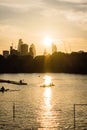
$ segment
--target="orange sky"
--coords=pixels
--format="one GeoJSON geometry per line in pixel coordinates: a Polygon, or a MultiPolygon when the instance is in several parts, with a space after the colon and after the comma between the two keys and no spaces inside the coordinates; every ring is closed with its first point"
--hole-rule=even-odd
{"type": "MultiPolygon", "coordinates": [[[[83,51],[87,51],[87,0],[34,0],[36,1],[28,0],[14,0],[16,1],[8,0],[0,0],[0,53],[3,50],[9,49],[9,48],[12,42],[15,48],[16,46],[17,48],[18,41],[21,37],[25,43],[29,44],[34,43],[36,47],[37,56],[39,54],[43,54],[44,49],[47,47],[43,45],[43,40],[47,34],[48,35],[54,39],[56,46],[57,44],[58,51],[64,51],[66,50],[67,52],[83,50],[83,51]]],[[[51,48],[50,46],[48,50],[47,48],[48,53],[51,53],[51,48]]]]}

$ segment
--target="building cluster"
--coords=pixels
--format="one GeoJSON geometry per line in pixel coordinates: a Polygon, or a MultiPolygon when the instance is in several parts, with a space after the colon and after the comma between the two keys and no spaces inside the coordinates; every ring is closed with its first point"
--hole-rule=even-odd
{"type": "MultiPolygon", "coordinates": [[[[3,50],[3,55],[5,58],[9,56],[10,55],[14,55],[21,56],[30,55],[34,58],[36,56],[36,52],[35,45],[32,43],[29,48],[28,44],[23,43],[22,39],[19,39],[18,44],[18,45],[17,49],[14,49],[12,44],[12,46],[10,46],[10,51],[8,50],[3,50]]],[[[57,47],[53,42],[52,44],[52,54],[56,52],[57,52],[57,47]]],[[[47,52],[45,48],[44,53],[44,55],[47,55],[47,52]]]]}
{"type": "Polygon", "coordinates": [[[18,46],[18,48],[16,49],[13,48],[13,46],[14,45],[10,46],[10,51],[8,50],[3,50],[3,55],[5,58],[9,56],[10,55],[14,55],[21,56],[30,55],[34,58],[36,56],[36,52],[35,45],[32,43],[29,48],[28,44],[23,43],[22,39],[19,39],[18,46]]]}

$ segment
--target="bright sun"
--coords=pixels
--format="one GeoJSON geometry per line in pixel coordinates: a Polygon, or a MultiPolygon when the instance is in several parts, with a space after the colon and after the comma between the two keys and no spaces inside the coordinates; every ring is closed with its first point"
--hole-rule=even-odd
{"type": "Polygon", "coordinates": [[[53,41],[51,37],[50,36],[46,36],[43,40],[43,44],[47,47],[51,46],[53,41]]]}

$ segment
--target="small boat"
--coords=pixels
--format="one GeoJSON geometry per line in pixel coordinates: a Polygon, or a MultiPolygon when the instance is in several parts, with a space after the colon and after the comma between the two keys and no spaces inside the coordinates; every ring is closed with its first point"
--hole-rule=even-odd
{"type": "Polygon", "coordinates": [[[0,92],[5,92],[9,91],[9,89],[1,90],[0,88],[0,92]]]}
{"type": "Polygon", "coordinates": [[[22,81],[23,80],[18,81],[6,80],[0,79],[0,82],[12,84],[19,85],[26,85],[28,84],[22,81]]]}
{"type": "Polygon", "coordinates": [[[56,86],[52,83],[51,83],[47,85],[45,84],[44,84],[39,87],[49,87],[56,86]]]}
{"type": "Polygon", "coordinates": [[[26,83],[21,80],[19,82],[13,81],[9,82],[12,84],[19,85],[27,85],[27,83],[26,83]]]}
{"type": "Polygon", "coordinates": [[[5,89],[3,86],[0,88],[0,92],[4,92],[9,91],[9,89],[5,89]]]}

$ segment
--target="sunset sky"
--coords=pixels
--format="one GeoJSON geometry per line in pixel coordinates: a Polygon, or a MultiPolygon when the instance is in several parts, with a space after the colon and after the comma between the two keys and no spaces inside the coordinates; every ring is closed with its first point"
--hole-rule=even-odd
{"type": "MultiPolygon", "coordinates": [[[[51,37],[57,46],[59,52],[60,51],[64,51],[66,50],[67,52],[76,51],[82,50],[87,51],[87,0],[0,0],[0,53],[2,53],[2,50],[8,50],[12,42],[14,46],[14,48],[17,47],[18,41],[21,37],[23,40],[25,44],[26,42],[29,46],[31,43],[35,43],[36,49],[37,54],[43,54],[44,48],[46,48],[46,47],[43,43],[44,39],[47,35],[51,37]]],[[[47,47],[49,54],[51,51],[51,47],[49,47],[49,50],[47,47]]]]}

